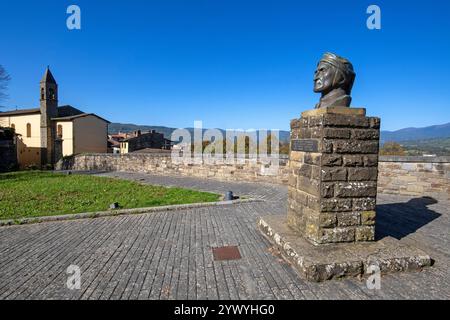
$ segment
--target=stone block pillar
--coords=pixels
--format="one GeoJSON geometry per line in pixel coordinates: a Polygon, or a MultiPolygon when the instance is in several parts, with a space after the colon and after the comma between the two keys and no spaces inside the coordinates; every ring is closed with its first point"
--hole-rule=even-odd
{"type": "Polygon", "coordinates": [[[301,118],[291,121],[291,142],[288,208],[288,226],[315,245],[331,243],[375,241],[375,229],[379,142],[380,134],[380,118],[366,117],[366,110],[343,107],[329,107],[304,112],[301,118]]]}

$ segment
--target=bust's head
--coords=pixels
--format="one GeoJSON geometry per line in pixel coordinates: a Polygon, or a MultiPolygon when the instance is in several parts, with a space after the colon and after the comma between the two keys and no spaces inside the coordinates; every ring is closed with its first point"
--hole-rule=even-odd
{"type": "Polygon", "coordinates": [[[314,78],[314,92],[318,93],[322,93],[322,97],[324,97],[335,90],[339,90],[344,94],[350,96],[356,75],[350,61],[332,53],[325,53],[317,67],[314,78]]]}

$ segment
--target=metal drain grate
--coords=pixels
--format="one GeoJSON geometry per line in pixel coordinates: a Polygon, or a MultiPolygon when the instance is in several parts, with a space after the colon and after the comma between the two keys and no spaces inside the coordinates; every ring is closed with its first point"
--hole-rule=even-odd
{"type": "Polygon", "coordinates": [[[217,261],[238,260],[242,258],[238,247],[236,246],[228,246],[226,247],[212,248],[214,259],[216,261],[217,261]]]}

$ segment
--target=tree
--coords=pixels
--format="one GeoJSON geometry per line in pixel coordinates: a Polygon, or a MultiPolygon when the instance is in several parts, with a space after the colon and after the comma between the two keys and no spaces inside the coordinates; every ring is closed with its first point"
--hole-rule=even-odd
{"type": "Polygon", "coordinates": [[[399,143],[393,142],[386,142],[381,149],[380,152],[381,155],[385,155],[402,156],[406,155],[406,151],[405,150],[399,143]]]}
{"type": "Polygon", "coordinates": [[[10,79],[10,77],[9,75],[3,67],[4,66],[0,65],[0,101],[6,99],[7,97],[7,93],[6,93],[10,79]]]}
{"type": "Polygon", "coordinates": [[[290,149],[290,143],[280,143],[280,154],[287,155],[289,155],[290,149]]]}
{"type": "Polygon", "coordinates": [[[279,147],[279,154],[281,154],[288,155],[290,150],[290,143],[288,142],[286,143],[279,140],[275,135],[271,134],[270,134],[263,143],[265,143],[267,147],[267,150],[268,154],[272,154],[272,140],[276,141],[274,142],[278,141],[279,147]]]}

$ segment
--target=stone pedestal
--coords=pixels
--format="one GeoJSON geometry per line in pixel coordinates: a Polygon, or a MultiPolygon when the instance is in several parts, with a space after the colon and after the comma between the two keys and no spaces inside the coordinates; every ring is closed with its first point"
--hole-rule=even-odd
{"type": "Polygon", "coordinates": [[[380,273],[419,270],[432,264],[432,259],[424,252],[395,239],[388,237],[375,242],[376,208],[380,119],[373,117],[366,117],[366,110],[343,107],[333,107],[303,112],[302,118],[291,121],[291,140],[290,169],[287,216],[273,216],[261,217],[258,222],[258,227],[262,233],[280,252],[283,257],[306,279],[314,281],[321,281],[351,276],[363,276],[373,266],[379,267],[380,273]]]}
{"type": "Polygon", "coordinates": [[[301,119],[291,121],[291,142],[290,165],[288,224],[294,230],[314,244],[369,241],[375,241],[375,213],[377,190],[378,158],[380,131],[380,118],[365,117],[365,109],[355,109],[343,107],[311,110],[303,113],[301,119]]]}

